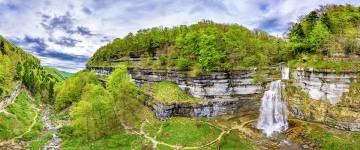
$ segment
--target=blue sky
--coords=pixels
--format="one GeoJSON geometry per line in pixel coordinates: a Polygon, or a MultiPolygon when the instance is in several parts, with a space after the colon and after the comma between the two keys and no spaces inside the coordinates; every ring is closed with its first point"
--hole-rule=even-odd
{"type": "Polygon", "coordinates": [[[165,26],[169,27],[181,24],[190,24],[195,23],[203,19],[209,19],[221,23],[236,23],[241,24],[251,29],[259,28],[266,31],[275,36],[280,36],[288,30],[290,22],[296,22],[298,18],[317,8],[321,5],[332,4],[345,4],[360,5],[360,0],[250,0],[134,0],[130,1],[122,0],[0,0],[0,34],[12,42],[40,59],[43,65],[56,68],[67,71],[74,72],[84,68],[87,60],[100,46],[104,45],[117,37],[121,37],[130,32],[135,32],[139,29],[160,26],[165,26]]]}

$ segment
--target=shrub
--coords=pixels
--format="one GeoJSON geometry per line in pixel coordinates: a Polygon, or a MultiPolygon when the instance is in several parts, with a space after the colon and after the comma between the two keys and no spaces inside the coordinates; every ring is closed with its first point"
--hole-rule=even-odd
{"type": "Polygon", "coordinates": [[[190,65],[190,61],[186,58],[182,57],[178,59],[176,64],[177,68],[181,71],[184,71],[189,70],[190,65]]]}

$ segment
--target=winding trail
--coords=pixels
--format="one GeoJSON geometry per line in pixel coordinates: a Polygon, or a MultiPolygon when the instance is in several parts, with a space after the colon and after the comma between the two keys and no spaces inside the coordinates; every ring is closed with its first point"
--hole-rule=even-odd
{"type": "Polygon", "coordinates": [[[222,131],[217,138],[203,145],[191,147],[184,147],[180,145],[176,145],[167,143],[162,141],[158,141],[156,138],[149,136],[146,132],[145,134],[144,128],[147,122],[148,124],[149,122],[148,120],[144,120],[141,125],[140,132],[139,132],[128,126],[124,124],[122,124],[124,128],[128,130],[133,134],[140,135],[144,137],[146,139],[152,142],[154,150],[155,149],[156,149],[158,144],[162,145],[175,149],[199,149],[207,147],[221,140],[224,135],[229,133],[232,129],[226,130],[225,130],[214,125],[209,123],[211,126],[215,126],[216,127],[222,131]]]}
{"type": "MultiPolygon", "coordinates": [[[[21,90],[24,90],[26,92],[29,99],[34,102],[34,100],[26,89],[22,89],[21,86],[21,84],[18,84],[15,89],[12,93],[11,96],[2,101],[0,111],[0,113],[3,113],[7,115],[15,115],[6,111],[6,107],[15,102],[16,98],[19,94],[21,90]]],[[[35,125],[39,116],[39,113],[40,109],[38,109],[33,103],[31,106],[35,111],[36,114],[35,115],[33,119],[31,124],[26,131],[21,134],[6,141],[0,142],[0,148],[4,146],[10,145],[15,146],[15,140],[18,139],[22,138],[23,136],[31,131],[35,125]]]]}
{"type": "Polygon", "coordinates": [[[13,143],[15,139],[20,139],[21,138],[26,134],[30,132],[36,123],[37,119],[39,115],[38,110],[39,112],[39,109],[35,107],[33,107],[36,111],[36,115],[35,115],[31,124],[28,128],[27,131],[26,131],[20,135],[15,137],[12,139],[10,140],[13,140],[13,143]]]}

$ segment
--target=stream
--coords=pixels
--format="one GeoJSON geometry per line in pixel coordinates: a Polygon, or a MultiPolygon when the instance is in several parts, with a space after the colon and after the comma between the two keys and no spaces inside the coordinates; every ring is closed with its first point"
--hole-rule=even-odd
{"type": "Polygon", "coordinates": [[[50,120],[48,106],[43,113],[43,119],[45,126],[45,127],[47,130],[52,132],[52,136],[49,142],[48,142],[44,145],[42,149],[45,150],[56,150],[60,149],[61,140],[58,136],[57,134],[57,130],[53,124],[52,124],[50,120]]]}

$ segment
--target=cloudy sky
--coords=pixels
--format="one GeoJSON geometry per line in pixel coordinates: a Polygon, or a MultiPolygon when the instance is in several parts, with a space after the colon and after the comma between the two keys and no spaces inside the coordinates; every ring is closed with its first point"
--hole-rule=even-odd
{"type": "Polygon", "coordinates": [[[117,37],[121,37],[125,35],[129,32],[136,32],[138,29],[159,26],[165,26],[169,27],[181,24],[190,24],[195,23],[203,19],[209,19],[221,23],[236,23],[241,24],[251,29],[259,28],[268,32],[276,36],[281,36],[283,32],[287,31],[290,22],[294,22],[300,17],[322,5],[331,4],[345,4],[360,5],[360,0],[130,0],[15,0],[0,0],[0,34],[12,42],[25,50],[41,59],[42,64],[49,67],[53,67],[63,70],[73,72],[83,69],[88,58],[92,56],[96,49],[117,37]]]}

